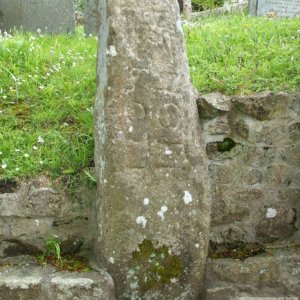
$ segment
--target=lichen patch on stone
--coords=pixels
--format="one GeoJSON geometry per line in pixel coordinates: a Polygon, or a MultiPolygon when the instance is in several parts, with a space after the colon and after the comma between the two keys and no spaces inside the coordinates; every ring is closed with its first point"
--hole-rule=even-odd
{"type": "Polygon", "coordinates": [[[157,214],[160,218],[161,216],[161,218],[163,221],[165,217],[164,214],[168,211],[168,207],[164,205],[164,206],[161,207],[160,211],[157,212],[157,214]]]}
{"type": "Polygon", "coordinates": [[[148,206],[150,201],[150,199],[148,198],[144,198],[143,203],[145,206],[148,206]]]}
{"type": "Polygon", "coordinates": [[[184,193],[183,200],[186,205],[187,205],[193,201],[191,193],[188,191],[184,191],[184,193]]]}
{"type": "Polygon", "coordinates": [[[145,228],[147,223],[147,219],[143,216],[139,216],[136,218],[136,222],[138,225],[142,225],[143,228],[145,228]]]}
{"type": "Polygon", "coordinates": [[[277,216],[277,210],[273,208],[268,208],[266,213],[266,217],[267,219],[274,218],[277,216]]]}

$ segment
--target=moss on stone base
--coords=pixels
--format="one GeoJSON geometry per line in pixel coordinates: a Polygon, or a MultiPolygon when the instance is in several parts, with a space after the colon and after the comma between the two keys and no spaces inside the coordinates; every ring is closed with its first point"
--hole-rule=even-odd
{"type": "Polygon", "coordinates": [[[184,269],[184,265],[181,258],[178,256],[169,254],[169,250],[167,246],[163,246],[155,248],[151,240],[144,240],[139,246],[139,250],[132,252],[132,267],[136,270],[138,270],[137,274],[139,286],[141,291],[145,292],[151,289],[160,287],[163,285],[170,284],[174,280],[176,281],[181,275],[184,269]]]}

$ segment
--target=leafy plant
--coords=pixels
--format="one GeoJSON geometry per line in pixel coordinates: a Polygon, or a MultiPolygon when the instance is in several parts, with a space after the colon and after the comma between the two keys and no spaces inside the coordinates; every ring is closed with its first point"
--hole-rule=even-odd
{"type": "Polygon", "coordinates": [[[57,236],[53,235],[45,242],[45,249],[42,255],[41,259],[44,261],[46,257],[50,256],[54,256],[55,259],[61,264],[62,264],[62,260],[61,251],[60,242],[57,236]]]}
{"type": "Polygon", "coordinates": [[[43,264],[50,264],[54,266],[59,270],[61,270],[73,272],[77,271],[86,272],[91,271],[88,265],[87,260],[82,257],[69,255],[62,255],[61,247],[61,243],[58,237],[53,234],[49,239],[45,241],[44,249],[45,249],[42,255],[37,256],[38,263],[43,264]]]}

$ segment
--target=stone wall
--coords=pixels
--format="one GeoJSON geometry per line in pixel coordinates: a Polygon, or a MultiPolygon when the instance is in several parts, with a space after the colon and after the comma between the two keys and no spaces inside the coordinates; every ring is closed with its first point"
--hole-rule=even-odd
{"type": "Polygon", "coordinates": [[[210,299],[225,299],[225,289],[231,297],[241,291],[250,295],[299,295],[299,289],[295,287],[296,282],[299,288],[299,277],[300,255],[299,251],[300,237],[300,161],[300,94],[290,95],[283,93],[273,94],[268,92],[245,97],[226,97],[218,93],[202,96],[197,100],[209,162],[209,169],[212,182],[212,223],[210,239],[212,257],[221,259],[209,259],[207,273],[210,299]],[[253,254],[265,253],[248,259],[244,262],[221,258],[230,255],[229,251],[253,251],[253,254]],[[223,289],[224,283],[231,283],[230,288],[223,289]]]}
{"type": "Polygon", "coordinates": [[[53,235],[57,235],[62,242],[62,251],[66,254],[72,254],[79,253],[88,255],[93,246],[94,240],[92,210],[92,206],[95,200],[95,189],[78,188],[71,196],[65,192],[65,188],[60,184],[51,182],[47,177],[41,177],[30,181],[22,182],[18,183],[20,184],[0,182],[0,258],[28,254],[36,254],[42,250],[46,240],[53,235]]]}
{"type": "MultiPolygon", "coordinates": [[[[210,238],[210,248],[206,269],[206,300],[227,300],[253,296],[260,297],[292,297],[300,294],[300,196],[300,150],[299,135],[300,94],[289,95],[285,93],[272,94],[267,92],[245,97],[227,97],[218,93],[200,96],[197,101],[203,134],[203,138],[209,160],[209,170],[212,183],[212,222],[210,238]]],[[[24,181],[16,184],[12,182],[0,182],[0,262],[7,270],[4,277],[0,277],[0,299],[2,290],[11,295],[28,293],[30,300],[36,289],[20,289],[20,285],[12,285],[12,278],[17,278],[20,283],[25,273],[24,282],[31,282],[32,278],[38,282],[43,278],[37,266],[31,262],[26,270],[15,265],[12,269],[8,269],[6,261],[12,261],[9,257],[27,254],[35,254],[43,248],[44,240],[55,234],[62,240],[62,250],[66,253],[79,253],[89,257],[94,243],[96,227],[93,217],[93,208],[96,201],[95,188],[79,188],[70,195],[62,185],[44,177],[28,181],[24,181]]],[[[27,258],[18,257],[16,261],[28,265],[27,258]]],[[[53,269],[45,282],[51,280],[53,269]]],[[[162,248],[156,248],[152,245],[154,253],[162,248]]],[[[43,294],[48,288],[42,284],[43,294]]]]}

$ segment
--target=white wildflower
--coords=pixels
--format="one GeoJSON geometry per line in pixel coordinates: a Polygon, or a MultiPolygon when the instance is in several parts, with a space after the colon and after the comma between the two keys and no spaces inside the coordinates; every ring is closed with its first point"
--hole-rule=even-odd
{"type": "Polygon", "coordinates": [[[43,144],[44,142],[44,140],[40,135],[37,140],[37,142],[43,144]]]}

